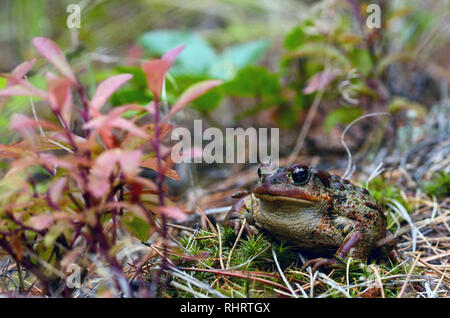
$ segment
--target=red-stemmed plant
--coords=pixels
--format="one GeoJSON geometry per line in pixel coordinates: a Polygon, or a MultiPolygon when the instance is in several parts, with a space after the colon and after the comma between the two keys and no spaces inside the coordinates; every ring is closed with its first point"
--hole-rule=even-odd
{"type": "MultiPolygon", "coordinates": [[[[162,238],[163,253],[159,268],[154,273],[150,295],[154,295],[161,275],[167,267],[167,218],[182,220],[187,216],[183,211],[165,197],[164,178],[168,177],[178,181],[178,176],[169,157],[171,151],[162,151],[161,143],[173,127],[169,122],[172,116],[193,100],[215,86],[220,85],[220,81],[206,81],[198,83],[184,92],[162,120],[160,114],[161,94],[166,74],[184,47],[180,46],[169,51],[160,58],[143,63],[142,68],[154,98],[146,107],[135,104],[122,105],[106,111],[104,106],[111,95],[133,77],[129,74],[122,74],[110,77],[99,84],[92,99],[87,97],[81,84],[59,47],[50,39],[39,37],[32,40],[36,50],[53,65],[57,73],[46,72],[46,91],[35,87],[26,79],[26,75],[34,66],[36,59],[20,64],[9,74],[3,74],[7,79],[6,87],[0,91],[3,104],[8,96],[30,96],[49,106],[55,120],[45,120],[20,114],[12,115],[10,128],[19,132],[22,138],[18,141],[7,145],[0,144],[0,158],[9,163],[9,169],[0,181],[0,247],[16,261],[18,267],[21,292],[27,294],[22,268],[32,275],[42,295],[59,296],[70,296],[72,291],[64,282],[64,274],[70,264],[79,262],[88,255],[100,255],[109,267],[115,290],[126,296],[133,296],[123,263],[116,257],[120,246],[118,231],[127,231],[141,240],[146,240],[154,233],[162,238]],[[156,183],[139,175],[142,166],[157,171],[156,183]],[[48,183],[39,182],[33,173],[37,167],[44,168],[50,179],[48,183]],[[75,134],[72,123],[75,116],[83,121],[82,133],[75,134]],[[153,120],[147,124],[139,126],[136,122],[144,114],[153,120]],[[137,111],[137,116],[127,119],[122,116],[130,110],[137,111]],[[78,94],[81,105],[74,104],[73,94],[78,94]]],[[[79,264],[86,272],[93,269],[79,264]]]]}

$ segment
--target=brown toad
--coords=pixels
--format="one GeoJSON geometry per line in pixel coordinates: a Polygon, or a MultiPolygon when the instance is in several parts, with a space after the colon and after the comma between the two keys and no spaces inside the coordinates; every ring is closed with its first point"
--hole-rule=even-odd
{"type": "MultiPolygon", "coordinates": [[[[231,209],[226,218],[226,224],[233,226],[235,231],[239,229],[244,219],[249,224],[261,229],[277,239],[296,245],[302,250],[321,255],[335,255],[335,258],[318,258],[309,261],[306,265],[314,264],[314,270],[322,266],[331,266],[337,263],[339,259],[345,259],[349,257],[353,259],[366,260],[377,247],[377,241],[386,237],[386,218],[380,206],[367,190],[354,185],[347,180],[320,170],[301,164],[294,164],[286,168],[282,167],[270,174],[262,175],[258,168],[259,181],[252,193],[242,197],[231,209]]],[[[384,246],[384,253],[390,250],[394,245],[384,246]]]]}

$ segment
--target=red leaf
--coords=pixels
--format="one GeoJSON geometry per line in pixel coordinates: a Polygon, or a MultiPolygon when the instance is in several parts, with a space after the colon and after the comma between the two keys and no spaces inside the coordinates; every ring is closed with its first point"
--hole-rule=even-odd
{"type": "Polygon", "coordinates": [[[166,52],[162,57],[162,59],[168,61],[169,63],[169,67],[172,66],[177,57],[182,51],[185,47],[185,45],[181,45],[179,46],[174,48],[166,52]]]}
{"type": "Polygon", "coordinates": [[[134,65],[138,64],[139,60],[142,58],[143,54],[143,49],[138,45],[132,45],[128,50],[126,54],[125,64],[128,65],[134,65]]]}
{"type": "MultiPolygon", "coordinates": [[[[21,79],[22,78],[31,70],[34,65],[36,61],[36,58],[35,58],[30,61],[26,61],[15,67],[11,74],[12,75],[17,78],[21,79]]],[[[8,83],[5,85],[8,86],[8,83]]]]}
{"type": "MultiPolygon", "coordinates": [[[[141,127],[149,136],[150,139],[140,138],[135,136],[131,134],[127,134],[127,136],[122,140],[121,145],[122,149],[131,150],[136,149],[141,146],[148,141],[154,139],[155,133],[154,124],[148,124],[141,127]]],[[[173,125],[165,123],[161,123],[159,126],[159,137],[161,141],[167,134],[173,129],[173,125]]]]}
{"type": "Polygon", "coordinates": [[[142,68],[146,75],[147,81],[148,86],[150,90],[155,96],[159,100],[165,76],[167,72],[174,62],[179,53],[184,49],[184,45],[182,45],[177,47],[166,52],[161,59],[156,59],[146,62],[142,64],[142,68]]]}
{"type": "Polygon", "coordinates": [[[16,145],[14,146],[10,145],[6,145],[0,144],[0,158],[17,158],[23,156],[33,156],[34,152],[29,149],[20,147],[16,145]]]}
{"type": "MultiPolygon", "coordinates": [[[[162,174],[178,182],[179,178],[179,177],[176,171],[170,168],[169,167],[165,161],[161,160],[161,174],[162,174]]],[[[157,158],[153,157],[145,159],[141,162],[141,166],[144,167],[149,168],[155,171],[158,171],[157,158]]]]}
{"type": "Polygon", "coordinates": [[[185,212],[179,208],[175,206],[161,206],[157,208],[157,211],[161,214],[163,214],[167,216],[180,222],[185,221],[187,218],[187,216],[185,212]]]}
{"type": "Polygon", "coordinates": [[[77,258],[83,253],[84,249],[83,247],[79,246],[80,247],[75,247],[69,251],[64,256],[61,261],[61,266],[64,270],[65,269],[71,264],[74,263],[77,258]]]}
{"type": "Polygon", "coordinates": [[[51,185],[50,186],[48,191],[51,202],[56,203],[54,204],[58,203],[61,197],[65,186],[66,186],[67,180],[65,177],[59,179],[51,185]]]}
{"type": "Polygon", "coordinates": [[[70,159],[62,159],[46,153],[42,153],[40,154],[39,155],[39,160],[38,164],[43,164],[52,169],[56,167],[68,170],[69,173],[74,170],[74,168],[76,164],[70,159]]]}
{"type": "Polygon", "coordinates": [[[41,215],[34,216],[31,218],[30,218],[29,222],[32,226],[35,229],[39,231],[43,230],[47,228],[53,223],[54,219],[54,217],[50,214],[39,214],[41,215]]]}
{"type": "Polygon", "coordinates": [[[10,239],[10,245],[15,255],[16,260],[20,262],[22,260],[23,254],[23,250],[22,241],[19,235],[17,234],[15,235],[13,235],[10,239]]]}
{"type": "Polygon", "coordinates": [[[341,74],[341,71],[337,69],[326,69],[323,71],[318,73],[311,77],[306,88],[302,91],[306,94],[310,94],[319,90],[323,89],[334,80],[337,76],[341,74]]]}
{"type": "Polygon", "coordinates": [[[0,96],[33,96],[45,99],[47,98],[47,92],[37,88],[27,81],[16,77],[12,75],[7,75],[8,81],[15,84],[6,87],[0,91],[0,96]]]}
{"type": "MultiPolygon", "coordinates": [[[[56,168],[61,168],[67,170],[69,174],[75,170],[75,164],[70,160],[64,159],[60,159],[50,154],[42,153],[37,154],[33,152],[28,155],[20,159],[15,160],[12,162],[12,166],[6,175],[13,175],[23,170],[28,167],[33,166],[37,166],[41,165],[48,169],[52,170],[56,168]]],[[[77,174],[70,175],[76,179],[77,174]]]]}
{"type": "Polygon", "coordinates": [[[10,129],[16,130],[21,134],[23,138],[27,138],[34,135],[34,127],[38,126],[39,124],[38,122],[33,119],[32,119],[25,115],[19,113],[15,113],[17,114],[12,115],[10,125],[9,124],[10,129]]]}
{"type": "Polygon", "coordinates": [[[35,37],[32,42],[38,52],[52,64],[60,71],[62,75],[71,79],[75,83],[77,82],[76,78],[63,53],[56,43],[49,39],[44,37],[35,37]]]}
{"type": "Polygon", "coordinates": [[[109,150],[101,154],[96,160],[89,177],[89,183],[88,187],[90,192],[96,197],[100,197],[106,194],[109,189],[109,177],[117,163],[119,163],[122,170],[128,177],[132,177],[137,174],[142,153],[140,150],[129,152],[118,149],[112,149],[114,150],[109,150]]]}
{"type": "Polygon", "coordinates": [[[40,126],[43,128],[49,128],[58,131],[59,127],[51,123],[44,121],[37,121],[25,115],[17,113],[12,116],[11,121],[9,127],[12,129],[16,130],[25,138],[27,138],[34,135],[34,128],[40,126]]]}
{"type": "Polygon", "coordinates": [[[170,63],[165,60],[156,59],[151,61],[146,62],[141,66],[146,75],[147,81],[148,86],[150,90],[155,96],[159,100],[161,92],[166,72],[167,72],[170,67],[170,63]]]}
{"type": "Polygon", "coordinates": [[[165,120],[169,119],[176,113],[186,106],[188,104],[208,91],[217,86],[222,84],[222,81],[218,80],[206,80],[208,81],[203,81],[195,84],[191,86],[185,91],[183,93],[178,99],[171,109],[169,114],[166,116],[165,120]]]}
{"type": "Polygon", "coordinates": [[[142,138],[148,139],[149,137],[142,129],[137,126],[132,122],[131,121],[121,117],[119,117],[112,121],[111,120],[110,126],[116,128],[117,128],[128,131],[129,133],[139,137],[142,138]]]}
{"type": "Polygon", "coordinates": [[[117,137],[114,134],[111,129],[105,128],[99,130],[98,134],[101,140],[104,144],[107,150],[108,149],[112,149],[118,147],[119,141],[117,137]]]}
{"type": "Polygon", "coordinates": [[[12,85],[14,86],[10,86],[3,88],[5,89],[0,90],[0,96],[36,96],[36,94],[20,85],[12,85]]]}
{"type": "MultiPolygon", "coordinates": [[[[17,80],[15,79],[22,79],[31,69],[34,65],[36,61],[36,57],[30,61],[26,61],[17,66],[14,69],[11,73],[11,75],[6,75],[4,76],[8,79],[6,83],[5,88],[15,85],[19,84],[17,80]]],[[[0,108],[6,101],[6,97],[1,97],[0,100],[0,108]]]]}
{"type": "MultiPolygon", "coordinates": [[[[150,138],[145,132],[131,121],[120,117],[123,113],[129,110],[142,110],[142,107],[136,104],[132,104],[116,108],[107,115],[96,114],[94,119],[83,125],[83,129],[91,129],[99,131],[99,134],[104,136],[111,135],[111,129],[114,128],[121,129],[129,132],[129,133],[142,138],[146,139],[150,138]]],[[[105,140],[101,139],[105,142],[105,140]]]]}
{"type": "Polygon", "coordinates": [[[95,94],[90,103],[90,106],[98,110],[105,104],[107,100],[112,94],[133,77],[133,75],[129,74],[122,74],[110,77],[101,82],[97,88],[95,94]]]}
{"type": "MultiPolygon", "coordinates": [[[[132,183],[130,184],[137,184],[141,187],[145,187],[149,189],[147,192],[156,193],[158,193],[158,188],[156,184],[152,181],[146,178],[140,177],[135,177],[132,183]]],[[[143,191],[143,193],[145,192],[147,191],[143,191]]]]}
{"type": "Polygon", "coordinates": [[[140,218],[147,221],[148,217],[147,216],[140,206],[136,204],[132,204],[128,202],[123,201],[121,202],[111,202],[106,204],[105,207],[107,209],[124,209],[134,214],[140,218]]]}
{"type": "Polygon", "coordinates": [[[109,189],[109,177],[113,170],[117,162],[117,156],[120,151],[121,150],[116,149],[110,150],[103,153],[97,158],[89,176],[89,181],[88,188],[91,193],[96,197],[101,197],[106,194],[109,189]]]}
{"type": "Polygon", "coordinates": [[[58,77],[51,73],[47,73],[46,77],[47,81],[48,98],[52,110],[61,115],[61,116],[68,124],[70,121],[72,106],[72,89],[73,83],[70,79],[63,77],[58,77]]]}
{"type": "Polygon", "coordinates": [[[126,151],[122,152],[120,156],[119,155],[118,160],[123,172],[129,177],[133,177],[133,176],[137,175],[139,168],[141,160],[142,152],[141,150],[135,150],[133,151],[126,151]]]}

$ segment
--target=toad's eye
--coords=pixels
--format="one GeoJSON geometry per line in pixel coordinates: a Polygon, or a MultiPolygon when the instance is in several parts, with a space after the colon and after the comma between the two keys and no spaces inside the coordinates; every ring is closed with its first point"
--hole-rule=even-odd
{"type": "Polygon", "coordinates": [[[301,167],[297,167],[293,169],[291,175],[292,175],[292,179],[296,185],[302,185],[308,182],[309,178],[309,172],[307,168],[301,167]]]}
{"type": "Polygon", "coordinates": [[[261,170],[259,167],[257,171],[258,177],[260,180],[261,178],[261,170]]]}

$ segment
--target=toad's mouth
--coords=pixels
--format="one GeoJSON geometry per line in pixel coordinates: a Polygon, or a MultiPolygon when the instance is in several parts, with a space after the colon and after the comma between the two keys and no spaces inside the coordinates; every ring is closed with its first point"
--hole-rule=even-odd
{"type": "Polygon", "coordinates": [[[266,201],[282,201],[293,202],[299,205],[308,206],[310,206],[318,203],[316,200],[310,200],[293,197],[286,196],[267,193],[254,193],[255,196],[260,199],[266,201]]]}
{"type": "Polygon", "coordinates": [[[269,201],[287,201],[294,202],[305,205],[311,205],[315,203],[321,202],[328,199],[327,197],[313,195],[306,191],[303,191],[293,187],[287,188],[282,188],[268,184],[263,184],[255,187],[253,192],[255,196],[261,199],[269,201]]]}

